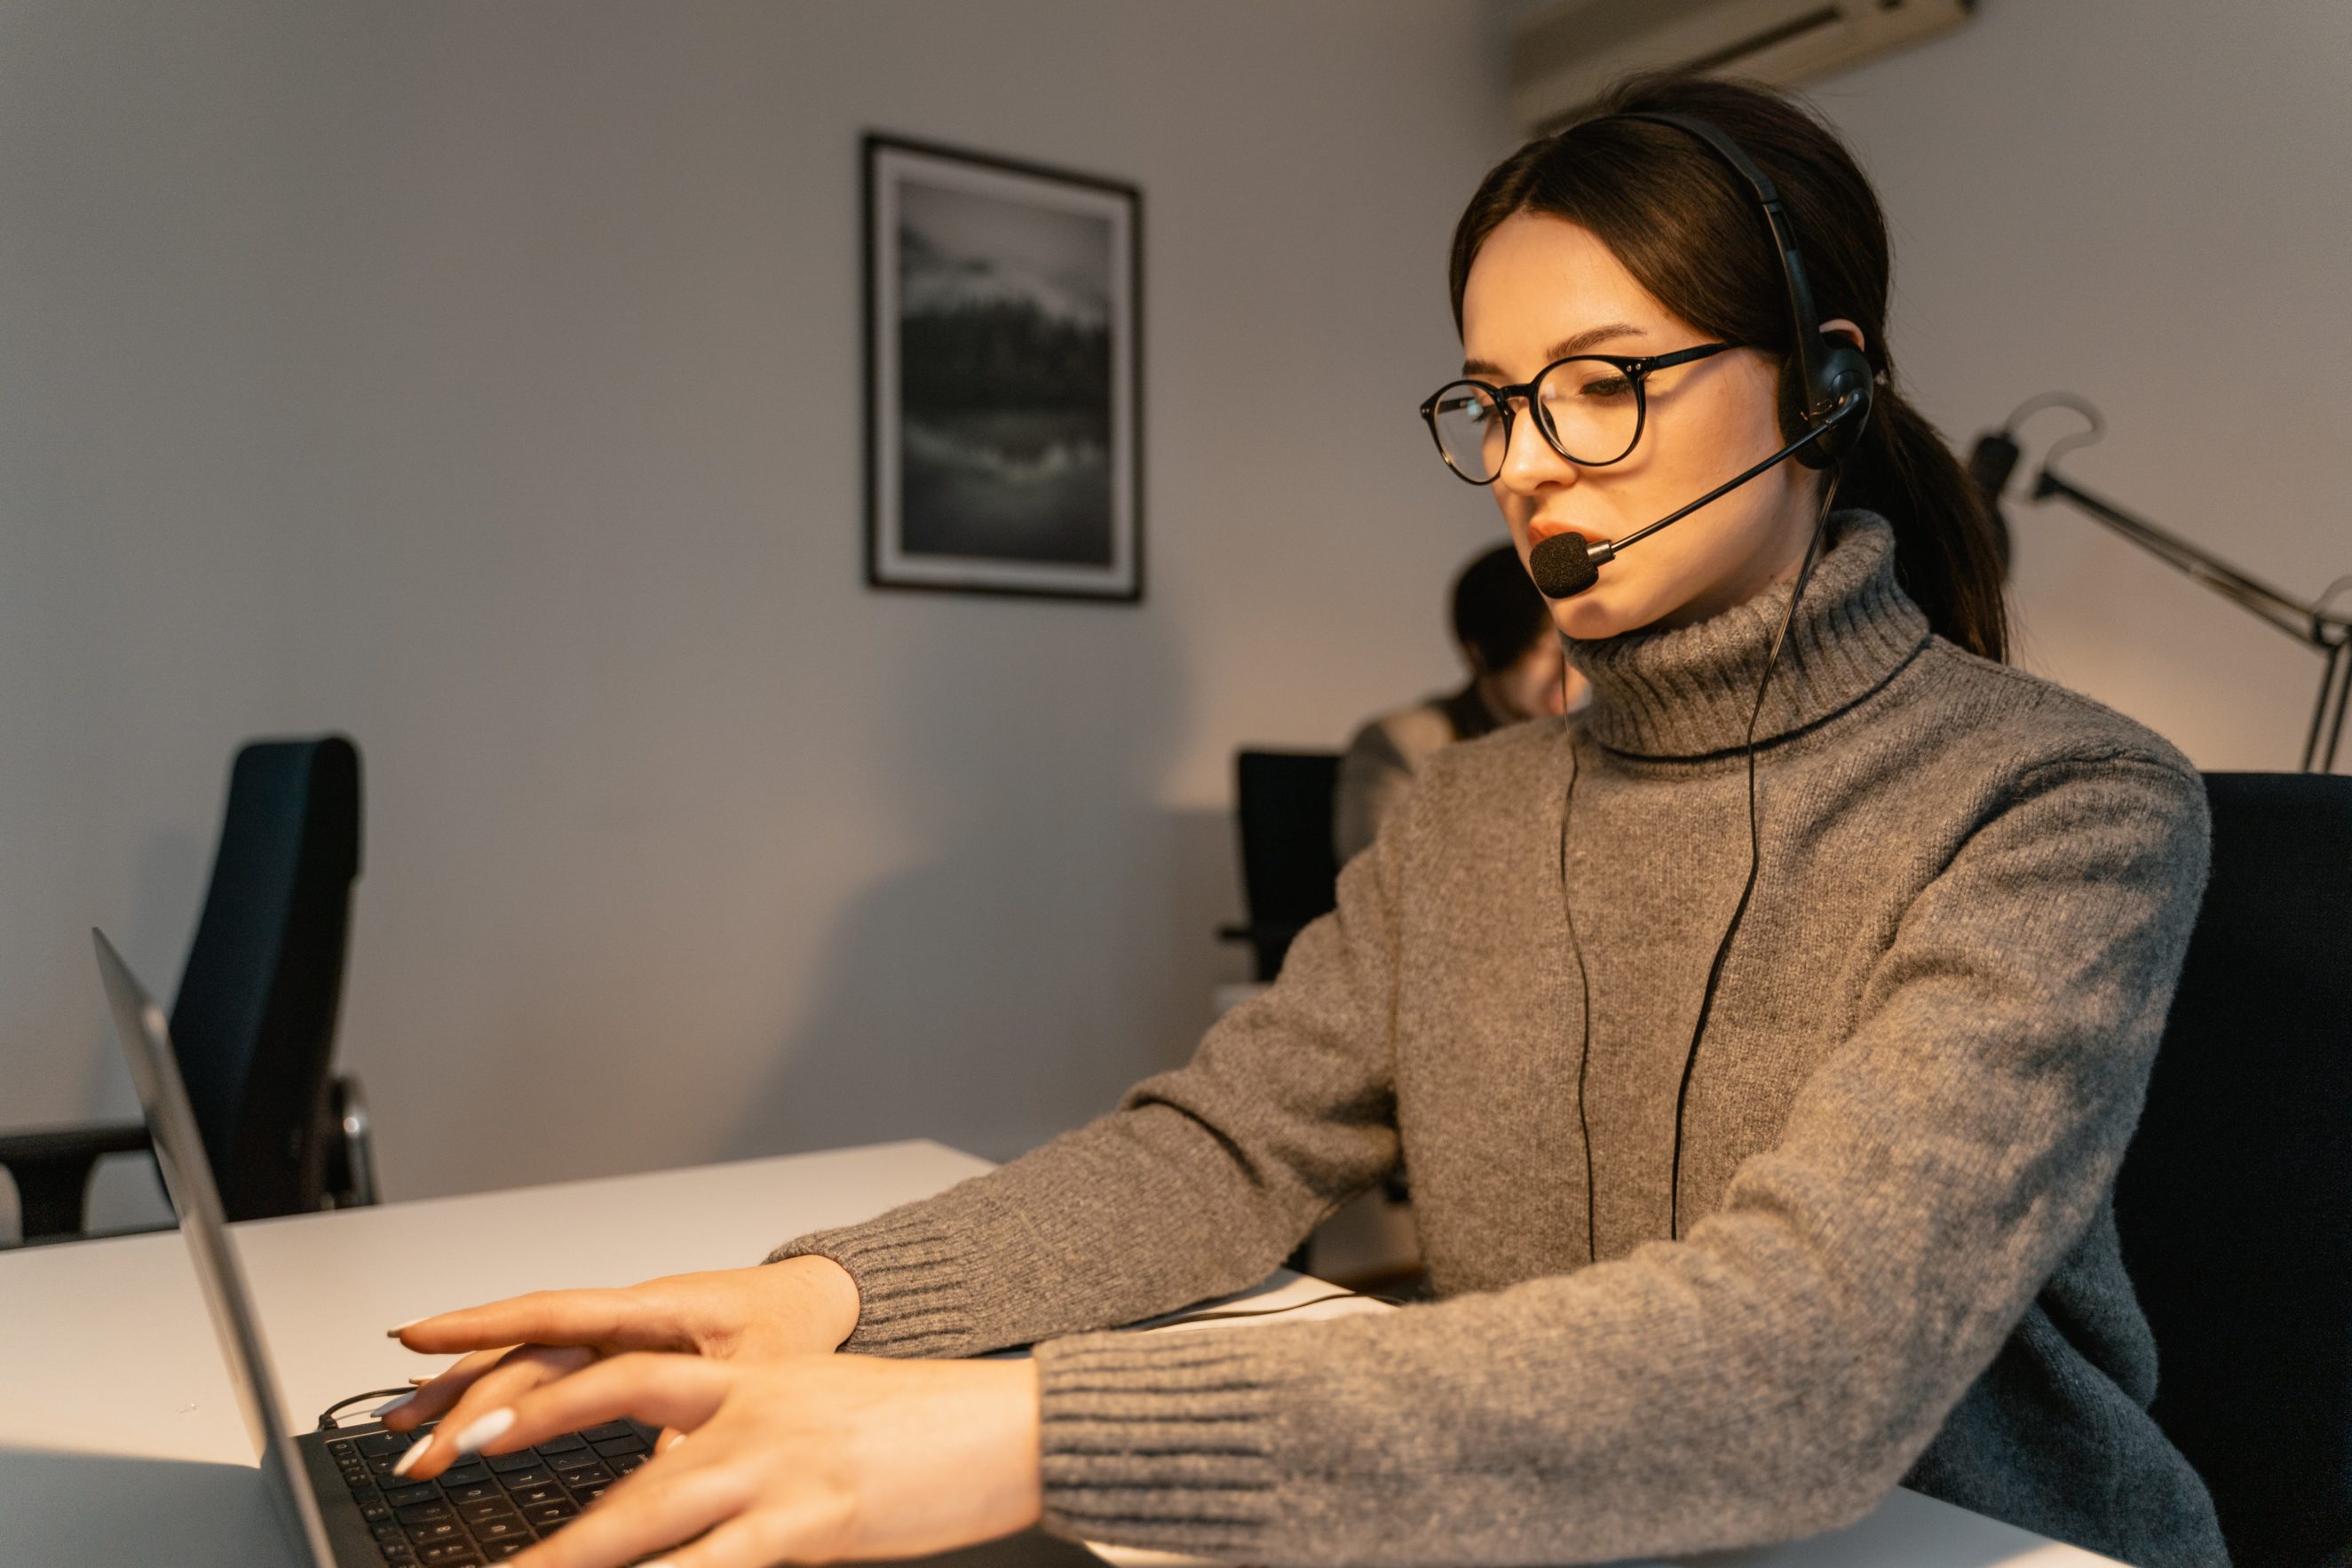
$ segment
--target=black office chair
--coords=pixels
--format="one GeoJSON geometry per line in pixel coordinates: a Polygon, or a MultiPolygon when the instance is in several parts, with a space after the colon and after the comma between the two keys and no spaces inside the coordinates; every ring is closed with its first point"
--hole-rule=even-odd
{"type": "Polygon", "coordinates": [[[1265,983],[1275,979],[1292,941],[1307,924],[1335,907],[1338,865],[1333,842],[1334,803],[1339,762],[1338,753],[1243,751],[1236,757],[1237,820],[1247,923],[1220,928],[1220,939],[1248,942],[1254,951],[1255,978],[1265,983]]]}
{"type": "MultiPolygon", "coordinates": [[[[345,958],[351,888],[360,867],[360,759],[348,738],[331,736],[312,740],[254,742],[236,756],[212,879],[171,1020],[172,1037],[227,1216],[234,1221],[375,1202],[368,1117],[356,1079],[329,1077],[345,958]]],[[[100,1157],[150,1148],[142,1122],[0,1133],[0,1162],[16,1184],[25,1241],[64,1239],[82,1232],[89,1176],[100,1157]]]]}
{"type": "MultiPolygon", "coordinates": [[[[1339,867],[1334,842],[1334,806],[1340,757],[1339,753],[1244,750],[1236,753],[1236,817],[1247,922],[1219,928],[1219,938],[1250,944],[1255,981],[1268,984],[1276,977],[1292,942],[1306,925],[1335,907],[1339,867]]],[[[1287,1268],[1312,1273],[1311,1237],[1285,1260],[1287,1268]]],[[[1392,1195],[1402,1198],[1402,1176],[1391,1183],[1392,1195]]]]}
{"type": "Polygon", "coordinates": [[[2156,1337],[2160,1364],[2153,1415],[2209,1483],[2237,1568],[2342,1568],[2352,1563],[2352,777],[2218,773],[2206,776],[2213,819],[2212,876],[2156,1062],[2145,1115],[2117,1178],[2116,1212],[2126,1264],[2156,1337]]]}

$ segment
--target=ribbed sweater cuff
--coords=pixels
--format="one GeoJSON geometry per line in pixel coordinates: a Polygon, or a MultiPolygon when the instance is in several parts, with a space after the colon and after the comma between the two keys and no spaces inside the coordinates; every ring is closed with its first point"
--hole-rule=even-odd
{"type": "Polygon", "coordinates": [[[780,1247],[764,1260],[772,1263],[811,1254],[830,1258],[850,1274],[858,1289],[860,1305],[857,1327],[840,1348],[848,1352],[903,1358],[940,1358],[972,1353],[977,1324],[968,1287],[971,1275],[965,1250],[936,1218],[919,1212],[902,1217],[889,1215],[865,1224],[810,1234],[780,1247]]]}
{"type": "Polygon", "coordinates": [[[1272,1524],[1276,1480],[1271,1451],[1276,1376],[1273,1367],[1250,1352],[1245,1335],[1213,1332],[1164,1335],[1090,1334],[1047,1342],[1038,1345],[1045,1521],[1057,1532],[1113,1544],[1248,1561],[1272,1524]]]}

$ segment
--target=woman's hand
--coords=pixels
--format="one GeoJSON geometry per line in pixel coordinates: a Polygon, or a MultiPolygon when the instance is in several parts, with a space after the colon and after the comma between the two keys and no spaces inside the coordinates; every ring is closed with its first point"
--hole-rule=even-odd
{"type": "Polygon", "coordinates": [[[855,1330],[860,1302],[851,1276],[829,1259],[804,1256],[772,1265],[663,1278],[625,1289],[540,1292],[414,1321],[393,1331],[407,1348],[425,1353],[474,1352],[423,1384],[406,1402],[383,1415],[384,1426],[404,1432],[436,1415],[446,1415],[437,1434],[404,1457],[405,1470],[422,1479],[447,1467],[451,1436],[489,1411],[509,1405],[527,1392],[623,1352],[680,1352],[727,1362],[823,1354],[835,1349],[855,1330]]]}
{"type": "Polygon", "coordinates": [[[772,1563],[913,1558],[997,1537],[1034,1524],[1041,1510],[1037,1380],[1034,1362],[899,1362],[845,1354],[732,1363],[675,1354],[629,1353],[608,1359],[484,1415],[457,1439],[465,1451],[497,1455],[625,1415],[685,1433],[544,1542],[514,1560],[518,1568],[614,1568],[670,1547],[659,1568],[763,1568],[772,1563]]]}

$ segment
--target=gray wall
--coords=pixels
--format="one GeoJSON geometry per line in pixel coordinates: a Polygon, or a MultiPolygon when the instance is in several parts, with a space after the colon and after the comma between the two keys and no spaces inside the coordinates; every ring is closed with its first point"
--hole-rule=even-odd
{"type": "MultiPolygon", "coordinates": [[[[1883,192],[1895,229],[1897,308],[1891,335],[1923,408],[1963,446],[2032,394],[2057,387],[2084,395],[2108,416],[2108,437],[2063,463],[2076,480],[2202,542],[2243,568],[2307,598],[2352,568],[2352,8],[2336,0],[2273,0],[2237,6],[2196,0],[1984,0],[1976,21],[1945,39],[1825,83],[1816,96],[1853,139],[1883,192]]],[[[2281,770],[2296,766],[2321,667],[2318,658],[2068,508],[2015,506],[2020,662],[2091,693],[2168,735],[2206,768],[2281,770]]],[[[2051,413],[2026,426],[2030,459],[2078,422],[2051,413]]]]}
{"type": "Polygon", "coordinates": [[[389,1191],[415,1196],[917,1133],[1003,1156],[1105,1106],[1130,1080],[1182,1057],[1240,960],[1210,938],[1237,910],[1226,807],[1230,751],[1244,741],[1337,745],[1356,718],[1451,678],[1440,600],[1445,573],[1499,531],[1489,507],[1439,470],[1411,409],[1457,353],[1444,299],[1444,243],[1459,202],[1505,144],[1497,32],[1475,0],[690,4],[6,4],[0,7],[0,1125],[130,1108],[103,1027],[86,930],[100,923],[167,989],[193,930],[232,747],[250,734],[346,728],[365,751],[368,823],[342,1049],[374,1099],[389,1191]],[[1141,609],[872,594],[861,586],[856,136],[870,127],[1108,174],[1145,189],[1149,599],[1141,609]]]}

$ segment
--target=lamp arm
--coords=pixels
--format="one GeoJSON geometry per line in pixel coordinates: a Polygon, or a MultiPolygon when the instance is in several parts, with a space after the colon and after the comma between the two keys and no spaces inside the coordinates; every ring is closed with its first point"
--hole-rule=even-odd
{"type": "Polygon", "coordinates": [[[2054,496],[2063,500],[2293,637],[2326,654],[2342,646],[2352,628],[2352,619],[2288,595],[2242,572],[2185,539],[2077,486],[2046,466],[2038,474],[2032,495],[2038,500],[2054,496]]]}

